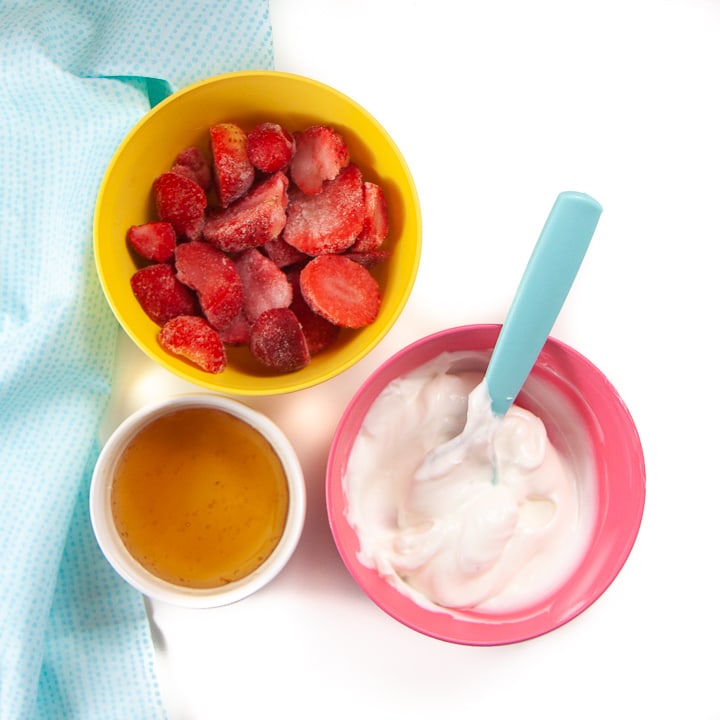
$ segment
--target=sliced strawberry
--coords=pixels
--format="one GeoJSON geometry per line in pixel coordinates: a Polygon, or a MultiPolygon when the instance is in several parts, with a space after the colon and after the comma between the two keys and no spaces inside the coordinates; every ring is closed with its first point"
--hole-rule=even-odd
{"type": "Polygon", "coordinates": [[[313,311],[308,305],[301,292],[299,284],[300,270],[292,270],[286,274],[293,291],[293,296],[290,308],[295,314],[301,325],[311,357],[333,344],[337,339],[340,333],[340,327],[331,323],[313,311]]]}
{"type": "Polygon", "coordinates": [[[248,156],[253,165],[262,172],[273,173],[287,168],[295,151],[295,141],[292,135],[279,124],[270,122],[265,122],[257,125],[248,132],[247,145],[248,156]]]}
{"type": "Polygon", "coordinates": [[[223,342],[230,345],[239,345],[247,343],[249,340],[251,327],[250,323],[241,310],[228,326],[219,332],[220,337],[223,342]]]}
{"type": "Polygon", "coordinates": [[[206,320],[198,316],[180,315],[166,322],[161,329],[158,336],[158,342],[166,351],[185,358],[207,372],[217,374],[225,369],[227,360],[224,346],[217,331],[208,324],[206,320]]]}
{"type": "Polygon", "coordinates": [[[286,225],[282,236],[285,241],[302,252],[313,256],[328,253],[339,253],[349,248],[354,242],[362,228],[364,215],[363,184],[361,172],[357,166],[351,165],[341,171],[335,179],[326,183],[322,192],[314,195],[308,195],[294,188],[290,190],[286,225]]]}
{"type": "Polygon", "coordinates": [[[177,157],[171,171],[183,175],[196,182],[202,189],[206,191],[210,188],[212,181],[212,172],[208,163],[205,157],[197,147],[191,146],[180,153],[177,157]]]}
{"type": "Polygon", "coordinates": [[[204,222],[204,216],[207,200],[202,188],[193,180],[173,172],[168,172],[160,175],[155,181],[153,187],[156,206],[159,219],[170,223],[178,236],[194,240],[198,239],[201,235],[204,222]]]}
{"type": "Polygon", "coordinates": [[[285,226],[287,218],[286,211],[288,204],[288,179],[284,173],[279,172],[260,183],[245,196],[224,209],[214,212],[208,217],[203,231],[204,239],[227,253],[236,253],[248,248],[261,245],[278,236],[285,226]]]}
{"type": "Polygon", "coordinates": [[[143,258],[154,262],[163,263],[172,259],[176,243],[176,234],[172,225],[168,222],[157,221],[131,226],[128,231],[127,239],[132,248],[143,258]]]}
{"type": "Polygon", "coordinates": [[[160,263],[147,266],[136,271],[131,278],[131,287],[134,295],[147,315],[158,325],[162,325],[170,319],[179,315],[198,315],[200,310],[196,296],[189,288],[178,280],[171,266],[166,263],[160,263]]]}
{"type": "Polygon", "coordinates": [[[324,181],[334,179],[342,169],[348,165],[350,160],[348,148],[343,137],[332,128],[322,125],[314,125],[295,135],[296,150],[290,166],[290,173],[293,181],[305,194],[315,194],[321,192],[324,181]]]}
{"type": "Polygon", "coordinates": [[[358,263],[364,267],[370,269],[380,264],[389,258],[391,254],[389,250],[380,249],[357,252],[352,250],[352,249],[343,253],[343,256],[348,258],[358,263]]]}
{"type": "Polygon", "coordinates": [[[364,217],[362,230],[350,250],[361,252],[376,250],[382,245],[387,236],[389,229],[387,203],[382,188],[372,182],[364,182],[364,217]]]}
{"type": "Polygon", "coordinates": [[[340,255],[322,255],[311,260],[300,272],[300,285],[302,294],[310,308],[328,321],[340,326],[351,328],[363,327],[373,322],[377,316],[380,304],[380,293],[378,284],[366,268],[350,259],[340,255]]]}
{"type": "Polygon", "coordinates": [[[247,136],[243,129],[233,123],[220,123],[210,127],[210,137],[215,175],[215,182],[218,199],[221,207],[227,207],[230,203],[244,195],[250,188],[254,180],[255,169],[248,157],[247,150],[247,136]]]}
{"type": "Polygon", "coordinates": [[[240,254],[235,260],[235,265],[242,281],[244,293],[244,301],[243,310],[247,319],[253,324],[265,310],[273,308],[288,307],[292,299],[292,289],[283,271],[271,260],[255,248],[249,248],[240,254]]]}
{"type": "Polygon", "coordinates": [[[267,255],[278,267],[283,268],[299,263],[303,263],[309,259],[309,256],[290,245],[282,238],[282,237],[278,237],[268,241],[262,246],[263,250],[267,255]]]}
{"type": "Polygon", "coordinates": [[[298,319],[289,308],[275,308],[268,310],[261,314],[252,327],[249,343],[250,353],[263,364],[280,372],[293,372],[306,366],[310,360],[309,350],[298,319]]]}
{"type": "Polygon", "coordinates": [[[200,241],[193,241],[178,245],[175,252],[177,277],[183,283],[197,291],[202,310],[207,320],[216,330],[226,329],[242,309],[243,297],[242,281],[232,261],[222,252],[210,244],[200,241]]]}

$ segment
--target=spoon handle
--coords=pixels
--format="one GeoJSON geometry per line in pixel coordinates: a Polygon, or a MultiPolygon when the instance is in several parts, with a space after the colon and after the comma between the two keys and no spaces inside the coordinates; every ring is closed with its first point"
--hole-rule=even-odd
{"type": "Polygon", "coordinates": [[[579,192],[564,192],[559,194],[539,237],[514,298],[491,358],[485,378],[492,403],[493,413],[498,416],[504,415],[516,397],[532,368],[553,326],[581,264],[602,212],[601,205],[590,196],[579,192]]]}

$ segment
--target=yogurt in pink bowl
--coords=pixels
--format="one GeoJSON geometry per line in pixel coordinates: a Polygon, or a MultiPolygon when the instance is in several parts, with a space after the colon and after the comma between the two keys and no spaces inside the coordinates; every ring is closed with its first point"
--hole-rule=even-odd
{"type": "Polygon", "coordinates": [[[608,380],[583,356],[557,340],[549,338],[513,409],[493,431],[493,443],[479,443],[477,453],[448,475],[433,482],[419,481],[414,472],[430,448],[461,430],[468,392],[482,377],[501,326],[471,325],[439,332],[411,344],[384,363],[359,389],[339,423],[329,454],[326,478],[327,508],[332,532],[341,557],[356,582],[379,607],[404,624],[429,636],[455,643],[481,645],[511,643],[541,635],[569,621],[596,600],[611,583],[626,561],[639,530],[645,499],[645,469],[640,439],[628,410],[608,380]]]}

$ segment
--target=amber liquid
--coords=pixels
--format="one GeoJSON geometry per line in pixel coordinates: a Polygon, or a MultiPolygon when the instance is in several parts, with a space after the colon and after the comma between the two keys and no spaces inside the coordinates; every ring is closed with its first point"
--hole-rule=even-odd
{"type": "Polygon", "coordinates": [[[124,543],[133,557],[155,575],[177,585],[198,588],[217,587],[247,576],[267,559],[277,545],[285,527],[288,508],[288,486],[281,462],[267,440],[256,430],[237,418],[219,410],[208,408],[187,408],[153,420],[137,434],[123,454],[116,468],[111,494],[113,518],[124,543]]]}

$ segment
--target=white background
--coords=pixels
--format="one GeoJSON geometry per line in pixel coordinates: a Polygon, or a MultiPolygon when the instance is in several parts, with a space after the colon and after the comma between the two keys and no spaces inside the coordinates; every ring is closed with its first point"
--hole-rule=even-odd
{"type": "MultiPolygon", "coordinates": [[[[378,348],[357,367],[322,387],[283,398],[248,401],[275,419],[296,444],[306,475],[309,505],[306,528],[294,559],[271,585],[238,605],[211,611],[189,611],[154,603],[148,607],[155,631],[161,686],[171,720],[309,716],[320,718],[642,718],[720,719],[720,582],[720,493],[717,361],[718,303],[717,247],[720,236],[720,3],[709,0],[479,0],[271,0],[276,69],[307,75],[335,87],[365,106],[391,133],[414,173],[423,211],[423,258],[413,295],[398,324],[378,348]],[[595,237],[553,334],[578,349],[605,372],[625,400],[639,428],[647,463],[647,503],[637,544],[615,583],[589,610],[556,632],[521,644],[492,648],[461,647],[429,639],[391,620],[360,592],[340,562],[327,525],[323,491],[325,458],[334,427],[345,403],[369,371],[402,345],[439,328],[471,322],[501,322],[550,206],[562,189],[591,193],[606,208],[595,237]]],[[[123,335],[119,348],[116,391],[104,432],[143,403],[189,387],[150,365],[123,335]]]]}

